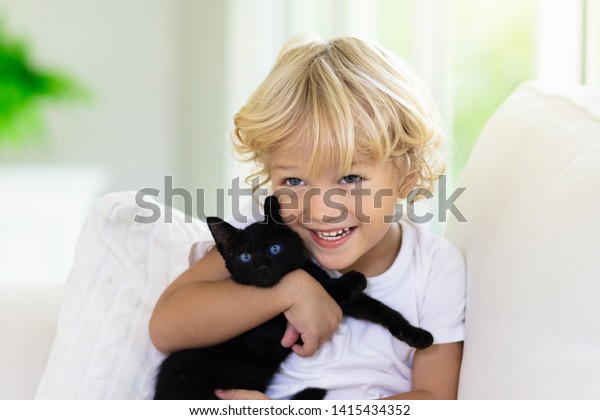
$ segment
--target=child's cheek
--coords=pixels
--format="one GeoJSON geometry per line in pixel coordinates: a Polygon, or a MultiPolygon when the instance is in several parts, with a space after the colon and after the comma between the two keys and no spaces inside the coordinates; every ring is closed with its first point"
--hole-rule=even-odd
{"type": "Polygon", "coordinates": [[[295,224],[295,222],[299,220],[300,216],[301,215],[292,210],[282,210],[284,209],[280,210],[280,214],[284,223],[287,225],[291,225],[295,224]]]}
{"type": "Polygon", "coordinates": [[[280,206],[280,214],[284,222],[287,224],[293,223],[300,218],[302,209],[302,196],[297,192],[288,188],[282,188],[275,191],[274,192],[278,199],[280,206]]]}

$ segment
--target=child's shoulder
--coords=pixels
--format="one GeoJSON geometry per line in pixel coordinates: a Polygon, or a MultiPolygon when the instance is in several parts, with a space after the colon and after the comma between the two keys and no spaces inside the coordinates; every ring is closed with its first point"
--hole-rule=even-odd
{"type": "MultiPolygon", "coordinates": [[[[458,248],[445,238],[434,233],[425,225],[402,219],[401,224],[406,235],[402,245],[411,247],[412,257],[411,265],[415,274],[412,278],[415,286],[416,299],[419,303],[421,326],[426,325],[433,334],[440,328],[436,323],[434,327],[433,319],[447,319],[449,322],[456,313],[462,314],[460,319],[456,320],[457,325],[461,323],[464,318],[464,314],[456,312],[456,308],[464,308],[466,292],[466,267],[465,260],[458,248]]],[[[460,341],[462,335],[461,328],[459,325],[457,335],[452,335],[451,340],[444,335],[446,342],[460,341]]]]}
{"type": "Polygon", "coordinates": [[[458,248],[447,239],[437,234],[433,233],[428,225],[414,222],[407,218],[401,218],[400,223],[402,228],[403,236],[402,246],[412,248],[413,256],[421,260],[431,263],[447,263],[451,262],[455,265],[464,265],[464,258],[458,248]]]}

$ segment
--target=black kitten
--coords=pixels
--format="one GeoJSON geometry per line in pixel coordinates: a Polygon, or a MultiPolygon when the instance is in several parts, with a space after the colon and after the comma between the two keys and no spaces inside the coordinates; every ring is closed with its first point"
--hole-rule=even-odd
{"type": "MultiPolygon", "coordinates": [[[[221,254],[232,277],[238,283],[263,287],[272,287],[286,274],[301,267],[319,281],[341,307],[345,315],[379,324],[385,327],[397,338],[416,348],[426,348],[432,344],[433,338],[430,333],[422,329],[411,326],[405,318],[396,311],[363,293],[366,286],[366,278],[359,272],[349,272],[338,278],[331,278],[306,255],[301,238],[282,223],[279,214],[279,205],[275,196],[270,196],[265,201],[265,222],[252,224],[242,230],[237,229],[220,219],[211,217],[207,221],[218,250],[221,254]]],[[[216,399],[214,389],[247,389],[265,392],[280,365],[292,351],[288,348],[281,347],[280,341],[286,329],[287,319],[281,314],[269,321],[224,343],[215,346],[178,351],[168,356],[161,365],[156,382],[155,399],[216,399]]],[[[308,388],[293,396],[293,399],[323,399],[327,391],[319,388],[308,388]]]]}

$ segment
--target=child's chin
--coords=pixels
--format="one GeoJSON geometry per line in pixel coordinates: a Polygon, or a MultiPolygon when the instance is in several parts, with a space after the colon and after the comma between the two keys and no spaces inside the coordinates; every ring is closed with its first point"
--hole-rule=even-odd
{"type": "Polygon", "coordinates": [[[339,259],[321,258],[315,257],[320,266],[327,269],[342,272],[348,271],[348,266],[349,268],[350,262],[348,261],[343,261],[339,259]]]}

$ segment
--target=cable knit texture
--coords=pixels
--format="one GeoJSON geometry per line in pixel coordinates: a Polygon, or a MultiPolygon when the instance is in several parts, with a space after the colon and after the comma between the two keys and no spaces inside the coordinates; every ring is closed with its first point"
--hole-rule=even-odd
{"type": "Polygon", "coordinates": [[[88,215],[77,244],[73,266],[67,282],[56,335],[45,371],[37,389],[36,399],[144,399],[152,397],[156,370],[164,356],[154,348],[149,338],[148,324],[155,303],[167,285],[190,265],[190,250],[193,243],[207,244],[194,247],[196,255],[209,248],[211,241],[210,233],[204,224],[195,219],[190,223],[185,222],[183,213],[173,210],[172,223],[165,222],[165,207],[155,203],[161,210],[161,217],[157,222],[145,224],[133,221],[136,216],[149,216],[150,210],[136,205],[134,191],[108,194],[97,201],[88,215]]]}

